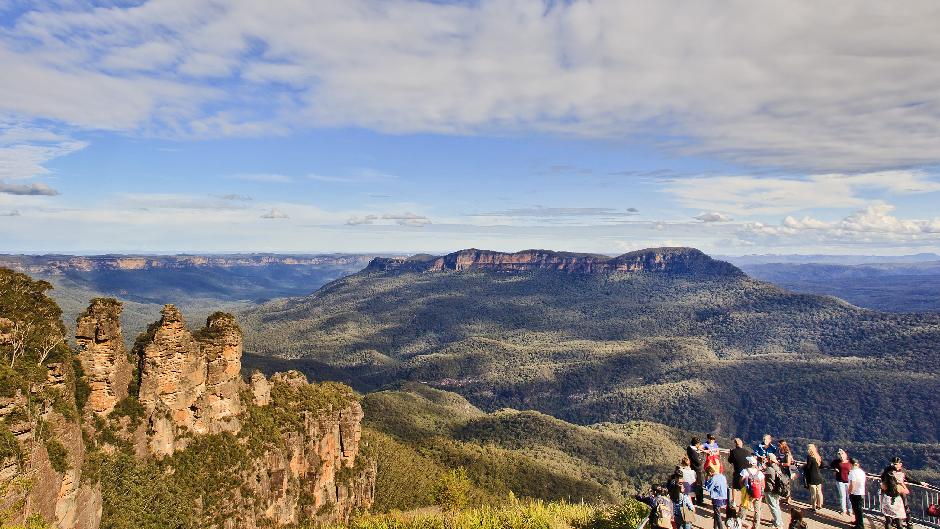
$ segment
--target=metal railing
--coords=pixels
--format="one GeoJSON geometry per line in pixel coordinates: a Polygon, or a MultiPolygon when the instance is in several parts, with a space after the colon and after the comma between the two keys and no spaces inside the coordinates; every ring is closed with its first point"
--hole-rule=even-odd
{"type": "MultiPolygon", "coordinates": [[[[906,498],[908,515],[915,524],[936,529],[940,529],[940,518],[934,517],[928,511],[928,506],[940,504],[940,488],[925,484],[907,482],[909,493],[906,498]]],[[[876,516],[878,520],[883,520],[881,482],[880,475],[866,473],[868,479],[866,483],[864,504],[866,515],[871,516],[876,516]]],[[[809,502],[810,491],[802,486],[802,480],[799,473],[804,465],[805,461],[795,461],[790,468],[794,469],[791,485],[791,496],[798,500],[809,502]]],[[[828,497],[827,504],[831,507],[834,502],[839,502],[838,491],[834,489],[835,480],[825,468],[821,470],[827,483],[833,484],[824,493],[824,497],[828,497]]]]}

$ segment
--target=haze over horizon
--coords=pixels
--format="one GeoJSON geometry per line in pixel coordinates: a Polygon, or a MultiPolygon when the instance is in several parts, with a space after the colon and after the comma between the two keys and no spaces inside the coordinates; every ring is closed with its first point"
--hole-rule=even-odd
{"type": "Polygon", "coordinates": [[[82,3],[12,1],[0,4],[0,231],[1,253],[440,252],[469,247],[508,251],[536,248],[616,254],[654,246],[690,246],[718,255],[773,254],[899,255],[940,252],[940,38],[934,30],[940,4],[921,0],[904,3],[736,2],[466,2],[372,1],[277,3],[162,0],[82,3]]]}

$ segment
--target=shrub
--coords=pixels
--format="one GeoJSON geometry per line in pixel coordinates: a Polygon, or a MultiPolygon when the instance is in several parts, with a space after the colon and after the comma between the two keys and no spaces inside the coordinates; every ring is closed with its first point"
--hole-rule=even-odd
{"type": "Polygon", "coordinates": [[[521,502],[511,501],[501,505],[492,505],[445,514],[441,513],[397,514],[360,517],[352,520],[348,526],[352,529],[570,529],[583,527],[596,512],[596,508],[587,505],[562,502],[551,502],[533,501],[521,502]]]}
{"type": "Polygon", "coordinates": [[[75,400],[76,406],[79,411],[83,410],[91,392],[91,388],[86,379],[84,371],[80,361],[76,358],[73,357],[72,364],[75,375],[75,400]]]}
{"type": "Polygon", "coordinates": [[[5,525],[0,526],[0,529],[55,529],[54,526],[45,521],[41,515],[37,514],[33,514],[27,518],[23,524],[19,525],[5,525]]]}
{"type": "Polygon", "coordinates": [[[460,467],[443,476],[438,486],[436,494],[436,500],[441,507],[446,511],[455,512],[465,508],[468,502],[468,495],[472,485],[468,477],[464,468],[460,467]]]}
{"type": "Polygon", "coordinates": [[[135,395],[128,395],[116,404],[110,415],[115,418],[124,416],[129,417],[131,430],[136,429],[146,412],[144,407],[135,395]]]}
{"type": "Polygon", "coordinates": [[[3,419],[0,419],[0,462],[10,457],[15,457],[18,461],[22,456],[22,452],[16,439],[9,427],[3,419]]]}
{"type": "Polygon", "coordinates": [[[605,510],[598,510],[594,514],[582,527],[582,529],[634,529],[638,527],[641,522],[649,516],[649,508],[645,505],[633,499],[629,499],[624,503],[618,506],[605,510]]]}
{"type": "Polygon", "coordinates": [[[45,446],[51,465],[56,472],[61,473],[67,471],[70,467],[68,461],[68,453],[64,445],[56,439],[49,439],[45,441],[45,446]]]}

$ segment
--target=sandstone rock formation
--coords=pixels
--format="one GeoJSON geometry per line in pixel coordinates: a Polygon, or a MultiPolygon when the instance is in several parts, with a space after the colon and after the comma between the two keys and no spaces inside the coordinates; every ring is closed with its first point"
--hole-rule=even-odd
{"type": "MultiPolygon", "coordinates": [[[[362,466],[354,479],[340,479],[341,474],[355,468],[360,447],[361,425],[364,415],[359,402],[351,402],[345,407],[318,414],[301,411],[302,429],[298,432],[292,432],[286,437],[284,449],[269,452],[253,479],[257,493],[268,491],[272,499],[265,508],[265,517],[279,525],[297,523],[301,514],[314,519],[318,513],[329,510],[330,516],[339,519],[347,519],[355,508],[369,507],[374,497],[376,466],[371,462],[362,466]],[[299,491],[293,483],[306,483],[305,490],[299,491]],[[307,496],[307,505],[301,505],[302,496],[307,496]]],[[[270,383],[297,387],[308,383],[304,375],[296,371],[274,374],[270,383]]]]}
{"type": "Polygon", "coordinates": [[[149,496],[150,480],[181,480],[170,485],[189,494],[177,508],[200,526],[224,529],[270,527],[314,521],[342,521],[357,509],[369,509],[374,497],[376,465],[359,454],[363,410],[350,387],[310,384],[298,371],[274,375],[270,380],[256,372],[247,384],[241,377],[242,333],[231,314],[217,313],[209,317],[204,328],[191,333],[178,309],[167,304],[161,317],[134,346],[139,359],[138,384],[130,384],[134,365],[127,359],[120,323],[121,304],[113,300],[96,299],[78,319],[76,338],[79,345],[77,356],[85,375],[77,375],[71,362],[48,362],[45,380],[14,391],[0,391],[0,523],[21,523],[35,514],[63,529],[97,529],[104,512],[122,512],[113,502],[124,486],[82,473],[115,458],[119,476],[128,464],[148,468],[146,460],[159,459],[165,472],[145,478],[127,492],[149,496]],[[206,476],[200,462],[218,449],[226,456],[210,470],[221,476],[221,489],[193,482],[206,476]],[[83,422],[75,403],[79,381],[90,387],[83,422]],[[264,425],[247,428],[242,424],[246,416],[258,418],[264,425]],[[202,500],[214,493],[212,507],[202,500]]]}
{"type": "Polygon", "coordinates": [[[700,251],[692,248],[654,248],[625,254],[612,258],[604,255],[557,252],[542,250],[527,250],[515,253],[506,253],[473,249],[463,250],[439,257],[421,255],[408,258],[374,258],[366,269],[376,271],[409,272],[421,272],[482,270],[505,273],[539,270],[550,270],[572,273],[588,274],[595,273],[660,273],[701,277],[738,277],[744,275],[741,271],[729,263],[713,259],[700,251]]]}
{"type": "Polygon", "coordinates": [[[0,457],[0,522],[5,518],[14,523],[21,523],[32,515],[37,514],[63,528],[94,529],[98,527],[102,508],[100,486],[82,481],[85,447],[76,417],[63,415],[64,409],[55,405],[55,400],[73,394],[73,374],[68,364],[52,363],[47,365],[47,377],[44,382],[31,388],[29,397],[19,390],[11,397],[0,397],[0,426],[5,425],[15,441],[18,454],[12,457],[0,457]]]}
{"type": "Polygon", "coordinates": [[[93,300],[87,310],[78,317],[76,328],[76,340],[78,347],[78,357],[91,390],[85,408],[100,416],[104,416],[111,412],[117,403],[128,395],[128,387],[133,374],[133,366],[128,358],[120,323],[121,304],[113,299],[98,298],[93,300]]]}
{"type": "Polygon", "coordinates": [[[203,434],[239,430],[237,417],[241,410],[239,391],[242,385],[240,377],[242,348],[242,333],[230,314],[216,313],[209,317],[206,327],[194,334],[188,330],[182,315],[174,305],[166,305],[162,312],[162,317],[150,340],[140,353],[141,366],[139,400],[148,412],[151,433],[150,450],[156,455],[170,455],[177,449],[175,442],[181,431],[203,434]]]}
{"type": "Polygon", "coordinates": [[[206,327],[199,336],[199,342],[205,356],[207,364],[205,390],[197,403],[198,414],[204,419],[204,428],[211,433],[222,431],[235,431],[239,429],[237,417],[242,410],[239,393],[243,385],[241,378],[241,359],[243,351],[243,342],[242,333],[233,316],[223,313],[215,313],[207,319],[206,327]]]}
{"type": "Polygon", "coordinates": [[[270,384],[262,372],[254,372],[250,378],[250,383],[254,404],[258,406],[266,406],[270,403],[271,393],[271,389],[270,384]]]}

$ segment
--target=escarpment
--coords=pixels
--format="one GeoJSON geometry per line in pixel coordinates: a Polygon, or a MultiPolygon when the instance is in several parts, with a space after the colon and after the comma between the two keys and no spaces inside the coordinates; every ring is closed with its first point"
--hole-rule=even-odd
{"type": "Polygon", "coordinates": [[[677,247],[673,248],[654,248],[632,252],[615,257],[601,255],[540,250],[526,250],[514,253],[505,253],[486,250],[468,249],[437,257],[422,255],[405,258],[374,258],[366,269],[373,271],[398,272],[414,272],[465,271],[480,270],[506,273],[545,270],[582,274],[609,273],[658,273],[699,277],[739,277],[745,274],[729,263],[714,259],[696,249],[677,247]]]}
{"type": "MultiPolygon", "coordinates": [[[[52,285],[0,268],[0,525],[23,524],[31,517],[39,517],[61,528],[94,529],[98,527],[102,508],[101,487],[88,480],[85,465],[87,449],[83,439],[76,395],[87,396],[85,379],[103,380],[110,377],[102,372],[80,379],[76,374],[78,363],[63,339],[64,327],[59,319],[60,309],[45,293],[52,285]]],[[[101,336],[103,344],[111,335],[106,330],[101,336]]]]}
{"type": "Polygon", "coordinates": [[[233,317],[227,314],[217,313],[209,317],[205,327],[194,334],[187,329],[182,314],[173,305],[166,305],[149,342],[140,347],[140,371],[139,400],[149,416],[150,437],[149,450],[156,455],[169,455],[174,452],[182,430],[198,434],[239,431],[238,417],[242,409],[239,392],[244,383],[240,379],[242,347],[242,335],[233,317]]]}
{"type": "Polygon", "coordinates": [[[128,387],[133,374],[133,365],[128,359],[120,322],[121,304],[113,299],[98,298],[93,300],[85,312],[79,315],[76,325],[76,342],[78,346],[78,357],[90,389],[90,393],[84,408],[100,416],[105,416],[111,412],[117,403],[128,395],[128,387]]]}
{"type": "MultiPolygon", "coordinates": [[[[96,299],[77,320],[75,353],[63,343],[57,355],[35,368],[36,358],[14,366],[13,374],[23,373],[15,387],[0,390],[0,522],[22,523],[31,516],[38,516],[62,529],[93,529],[103,526],[161,526],[237,528],[274,527],[291,524],[342,521],[356,510],[368,509],[374,500],[375,462],[360,455],[362,409],[353,390],[340,384],[312,384],[298,371],[267,376],[255,371],[247,383],[241,376],[242,332],[230,314],[214,313],[202,328],[191,332],[180,312],[172,305],[165,306],[161,319],[138,338],[129,359],[120,326],[121,304],[114,300],[96,299]]],[[[7,343],[5,320],[0,320],[0,350],[7,343]]],[[[0,317],[15,323],[18,315],[7,316],[0,309],[0,317]]]]}

